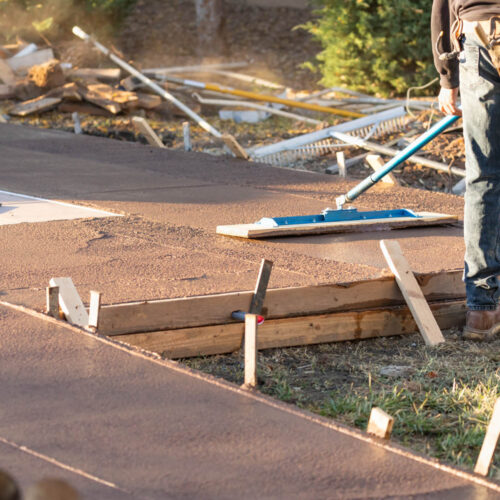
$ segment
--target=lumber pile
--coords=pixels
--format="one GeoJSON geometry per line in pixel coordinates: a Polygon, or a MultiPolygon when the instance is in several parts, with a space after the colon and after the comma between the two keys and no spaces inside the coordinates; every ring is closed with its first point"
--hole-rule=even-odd
{"type": "Polygon", "coordinates": [[[148,93],[144,90],[130,90],[130,83],[123,85],[120,80],[122,72],[117,68],[75,68],[57,59],[53,48],[39,48],[33,44],[27,45],[21,44],[0,47],[0,100],[11,99],[15,101],[8,111],[9,115],[22,117],[55,109],[65,112],[76,112],[99,115],[112,116],[140,109],[151,110],[159,107],[162,103],[160,96],[148,93]]]}

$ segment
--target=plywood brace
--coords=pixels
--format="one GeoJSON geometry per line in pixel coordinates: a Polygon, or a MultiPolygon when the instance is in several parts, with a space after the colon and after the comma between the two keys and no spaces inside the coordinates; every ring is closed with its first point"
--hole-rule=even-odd
{"type": "MultiPolygon", "coordinates": [[[[173,330],[219,325],[230,326],[238,321],[231,320],[231,313],[238,310],[249,311],[254,291],[246,291],[213,295],[137,302],[108,305],[99,305],[98,310],[92,313],[89,325],[96,328],[98,332],[107,335],[115,335],[173,330]]],[[[269,289],[266,294],[262,312],[266,319],[266,324],[270,320],[288,318],[296,318],[367,309],[382,308],[404,305],[404,300],[393,276],[386,276],[375,279],[354,282],[276,289],[269,289]]],[[[455,271],[415,275],[427,301],[443,301],[464,300],[465,294],[461,269],[455,271]]],[[[242,324],[239,328],[241,342],[242,324]]]]}

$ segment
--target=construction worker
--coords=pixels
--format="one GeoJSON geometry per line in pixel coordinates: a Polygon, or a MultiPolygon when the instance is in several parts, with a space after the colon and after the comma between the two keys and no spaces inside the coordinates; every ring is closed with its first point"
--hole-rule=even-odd
{"type": "Polygon", "coordinates": [[[465,256],[464,277],[468,308],[464,338],[482,340],[491,339],[500,331],[499,282],[497,277],[500,273],[500,45],[494,45],[500,42],[500,0],[433,0],[431,30],[435,65],[440,75],[441,90],[439,94],[439,107],[443,113],[457,115],[463,114],[463,122],[466,158],[466,184],[464,220],[465,256]],[[461,110],[456,104],[460,89],[461,110]]]}

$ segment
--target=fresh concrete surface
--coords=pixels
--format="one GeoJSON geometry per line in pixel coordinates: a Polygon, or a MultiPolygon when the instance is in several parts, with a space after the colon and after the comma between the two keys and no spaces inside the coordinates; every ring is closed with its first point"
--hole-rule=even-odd
{"type": "MultiPolygon", "coordinates": [[[[361,439],[329,422],[162,361],[152,359],[118,344],[2,306],[0,310],[0,401],[0,449],[5,462],[0,465],[15,475],[24,486],[46,475],[62,476],[89,498],[389,498],[495,498],[497,492],[361,439]]],[[[274,260],[271,286],[276,287],[356,280],[378,276],[384,271],[378,247],[380,238],[399,238],[415,271],[450,269],[462,266],[461,229],[455,227],[249,242],[215,235],[215,225],[255,221],[263,216],[313,213],[333,204],[335,197],[355,184],[326,176],[290,171],[221,157],[154,149],[140,145],[18,126],[0,125],[0,189],[116,212],[124,216],[0,226],[0,299],[40,310],[44,307],[44,290],[52,276],[71,276],[85,301],[91,289],[104,292],[104,302],[170,297],[253,289],[261,258],[274,260]]],[[[357,208],[408,208],[461,215],[462,198],[407,189],[377,187],[360,200],[357,208]]]]}
{"type": "Polygon", "coordinates": [[[409,457],[398,454],[329,427],[326,420],[307,418],[292,408],[240,390],[233,386],[191,372],[174,363],[153,360],[108,341],[36,318],[0,305],[1,336],[0,399],[3,403],[0,418],[0,465],[26,485],[48,475],[65,478],[88,499],[132,498],[149,499],[183,498],[226,499],[243,498],[447,498],[451,499],[498,498],[498,492],[462,479],[409,457]],[[21,451],[23,445],[31,454],[21,451]]]}
{"type": "MultiPolygon", "coordinates": [[[[158,149],[142,145],[67,133],[12,125],[0,125],[0,189],[91,207],[125,215],[121,217],[3,226],[0,230],[0,251],[4,257],[0,262],[0,292],[8,300],[40,309],[44,303],[44,288],[52,276],[70,276],[85,299],[91,289],[103,292],[103,302],[173,297],[253,289],[262,257],[275,261],[270,286],[278,287],[349,281],[378,277],[386,267],[379,248],[379,239],[397,238],[414,270],[423,272],[462,268],[463,250],[461,227],[443,227],[330,235],[262,241],[244,241],[214,234],[217,225],[253,222],[263,217],[315,213],[335,204],[335,197],[347,191],[356,182],[340,181],[337,177],[280,169],[225,157],[158,149]]],[[[451,195],[378,185],[356,201],[358,209],[406,208],[462,215],[464,199],[451,195]]]]}
{"type": "Polygon", "coordinates": [[[45,222],[57,220],[67,220],[87,218],[111,217],[112,213],[87,207],[53,201],[21,194],[0,191],[0,225],[6,225],[24,223],[28,223],[45,222]]]}

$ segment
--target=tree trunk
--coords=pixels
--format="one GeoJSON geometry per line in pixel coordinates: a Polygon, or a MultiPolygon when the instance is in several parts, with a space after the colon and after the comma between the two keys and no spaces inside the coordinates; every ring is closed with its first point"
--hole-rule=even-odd
{"type": "Polygon", "coordinates": [[[196,19],[198,35],[198,55],[203,56],[212,56],[223,55],[224,48],[223,37],[223,26],[224,22],[223,9],[223,0],[195,0],[196,15],[196,19]]]}

